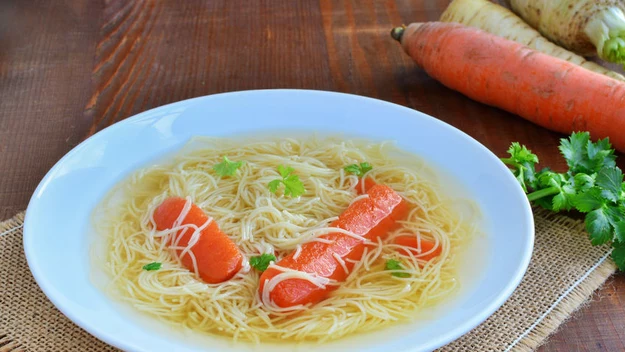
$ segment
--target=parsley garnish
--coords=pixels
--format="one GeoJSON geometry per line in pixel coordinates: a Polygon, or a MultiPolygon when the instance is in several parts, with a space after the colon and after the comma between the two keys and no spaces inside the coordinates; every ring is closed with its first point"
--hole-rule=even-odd
{"type": "Polygon", "coordinates": [[[280,184],[284,184],[284,196],[298,197],[306,192],[304,185],[297,175],[293,174],[294,169],[291,167],[287,167],[283,165],[279,165],[277,169],[282,178],[271,181],[268,185],[270,192],[275,194],[280,184]]]}
{"type": "Polygon", "coordinates": [[[237,169],[245,163],[242,161],[236,162],[229,160],[227,156],[223,156],[223,161],[213,166],[213,170],[219,175],[223,177],[228,176],[232,176],[236,174],[237,169]]]}
{"type": "Polygon", "coordinates": [[[162,267],[162,263],[158,262],[153,262],[143,266],[142,268],[147,271],[153,271],[158,270],[162,267]]]}
{"type": "Polygon", "coordinates": [[[359,177],[363,176],[366,173],[371,170],[372,170],[372,166],[367,162],[363,162],[359,164],[352,164],[344,167],[344,170],[349,173],[357,175],[359,177]]]}
{"type": "Polygon", "coordinates": [[[536,173],[535,166],[539,158],[524,146],[514,142],[508,152],[511,157],[500,159],[510,167],[513,173],[533,203],[555,212],[574,209],[585,214],[585,225],[592,245],[612,244],[612,258],[621,271],[625,271],[625,185],[623,172],[616,165],[614,152],[607,138],[593,143],[588,132],[573,133],[568,139],[562,139],[559,148],[567,163],[569,170],[564,173],[557,173],[547,168],[536,173]]]}
{"type": "MultiPolygon", "coordinates": [[[[385,266],[385,270],[403,270],[403,268],[400,262],[400,261],[393,259],[388,259],[386,262],[385,266]]],[[[405,272],[392,272],[391,275],[398,277],[405,278],[410,277],[410,274],[405,272]]]]}
{"type": "Polygon", "coordinates": [[[261,254],[263,255],[251,257],[249,261],[250,266],[251,266],[258,270],[262,272],[266,270],[270,264],[270,262],[274,261],[275,263],[276,258],[274,255],[270,254],[261,254]]]}

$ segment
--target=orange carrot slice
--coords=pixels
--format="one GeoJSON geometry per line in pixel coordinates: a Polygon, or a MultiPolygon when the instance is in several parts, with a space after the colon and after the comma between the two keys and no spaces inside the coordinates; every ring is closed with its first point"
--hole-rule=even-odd
{"type": "Polygon", "coordinates": [[[367,178],[363,178],[359,179],[358,184],[357,182],[356,190],[358,194],[363,194],[369,191],[372,187],[376,185],[372,178],[366,177],[367,178]],[[364,184],[364,193],[363,190],[363,182],[364,184]]]}
{"type": "Polygon", "coordinates": [[[434,249],[436,243],[432,241],[421,238],[420,243],[420,247],[421,251],[419,251],[419,244],[415,235],[403,235],[395,238],[393,241],[394,244],[410,247],[411,248],[407,250],[405,249],[401,250],[408,255],[407,251],[409,250],[411,251],[413,255],[422,260],[429,261],[439,256],[442,252],[442,246],[439,246],[434,249]]]}
{"type": "MultiPolygon", "coordinates": [[[[391,231],[398,227],[397,220],[404,219],[408,213],[408,204],[395,192],[390,187],[383,185],[374,185],[367,193],[369,197],[357,200],[348,207],[331,226],[346,230],[364,238],[357,238],[343,233],[333,232],[319,237],[333,242],[325,243],[314,241],[309,242],[303,245],[297,257],[292,253],[278,262],[278,266],[311,274],[341,282],[347,278],[356,261],[361,260],[364,250],[366,246],[364,240],[370,240],[374,241],[379,237],[384,237],[391,231]]],[[[324,299],[336,286],[327,285],[322,288],[305,279],[291,278],[279,282],[269,294],[271,301],[279,307],[286,308],[309,303],[316,303],[324,299]]],[[[279,269],[269,268],[260,277],[259,291],[262,297],[264,286],[267,282],[280,273],[279,269]]]]}
{"type": "MultiPolygon", "coordinates": [[[[225,234],[221,232],[216,222],[212,221],[201,231],[199,239],[196,244],[191,247],[190,251],[195,257],[199,275],[202,280],[208,283],[219,283],[230,279],[238,272],[242,264],[242,256],[236,244],[225,234]]],[[[174,224],[180,215],[186,203],[185,198],[173,197],[165,200],[154,212],[154,220],[159,231],[173,228],[174,224]]],[[[207,222],[208,217],[201,208],[193,204],[180,225],[192,224],[201,227],[207,222]]],[[[178,231],[175,236],[178,240],[178,246],[183,248],[187,246],[193,234],[192,229],[178,231]]],[[[195,271],[191,255],[186,254],[180,258],[183,265],[190,270],[195,271]]],[[[176,254],[181,255],[183,251],[178,249],[176,254]]]]}

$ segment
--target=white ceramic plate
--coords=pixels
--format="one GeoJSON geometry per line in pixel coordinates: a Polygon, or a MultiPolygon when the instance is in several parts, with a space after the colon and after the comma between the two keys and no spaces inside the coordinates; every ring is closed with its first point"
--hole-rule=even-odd
{"type": "MultiPolygon", "coordinates": [[[[463,266],[475,267],[474,261],[482,262],[480,270],[466,270],[460,279],[465,288],[451,300],[445,303],[435,317],[317,346],[314,351],[428,351],[448,343],[469,331],[490,316],[509,297],[524,275],[532,253],[534,234],[533,218],[528,201],[511,173],[490,151],[462,132],[425,114],[400,106],[364,97],[327,92],[298,90],[263,90],[228,93],[197,98],[160,107],[129,118],[96,134],[72,150],[53,167],[38,186],[27,209],[24,231],[24,247],[29,266],[39,286],[60,311],[85,330],[111,345],[130,351],[241,351],[270,350],[267,345],[253,346],[224,339],[171,331],[166,324],[151,321],[119,306],[96,288],[90,280],[89,248],[91,231],[90,212],[111,187],[131,172],[180,147],[194,135],[225,136],[254,133],[288,135],[289,131],[311,131],[339,133],[378,140],[395,140],[400,148],[417,154],[456,180],[478,203],[483,213],[486,248],[465,256],[463,266]]],[[[293,345],[271,346],[271,351],[294,350],[293,345]]]]}

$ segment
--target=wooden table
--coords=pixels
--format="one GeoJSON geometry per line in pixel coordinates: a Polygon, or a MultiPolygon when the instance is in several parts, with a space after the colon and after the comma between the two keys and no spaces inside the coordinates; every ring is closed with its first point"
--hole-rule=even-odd
{"type": "MultiPolygon", "coordinates": [[[[347,92],[394,102],[430,114],[466,132],[502,157],[511,141],[523,142],[539,155],[543,164],[560,170],[565,165],[556,150],[560,136],[502,111],[482,105],[444,87],[419,70],[389,36],[389,29],[399,24],[437,19],[449,1],[424,0],[250,1],[220,0],[150,1],[17,0],[0,2],[0,191],[0,218],[5,219],[26,208],[29,198],[46,171],[75,145],[106,126],[147,109],[183,99],[221,92],[262,88],[303,88],[347,92]]],[[[618,275],[594,296],[595,301],[583,309],[542,347],[540,351],[625,351],[625,275],[618,275]]]]}

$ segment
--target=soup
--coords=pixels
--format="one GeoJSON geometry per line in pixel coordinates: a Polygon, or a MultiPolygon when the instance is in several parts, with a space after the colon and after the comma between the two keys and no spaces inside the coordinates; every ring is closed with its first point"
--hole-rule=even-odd
{"type": "Polygon", "coordinates": [[[137,171],[118,185],[96,210],[98,235],[106,239],[105,258],[97,261],[111,279],[105,290],[117,299],[130,303],[134,308],[172,324],[203,333],[215,334],[243,341],[326,341],[412,319],[423,309],[441,302],[459,289],[456,260],[475,234],[478,210],[471,201],[450,196],[429,167],[415,156],[401,151],[392,144],[314,136],[303,138],[267,139],[254,141],[198,137],[169,160],[137,171]],[[473,207],[470,216],[456,208],[460,201],[473,207]]]}

